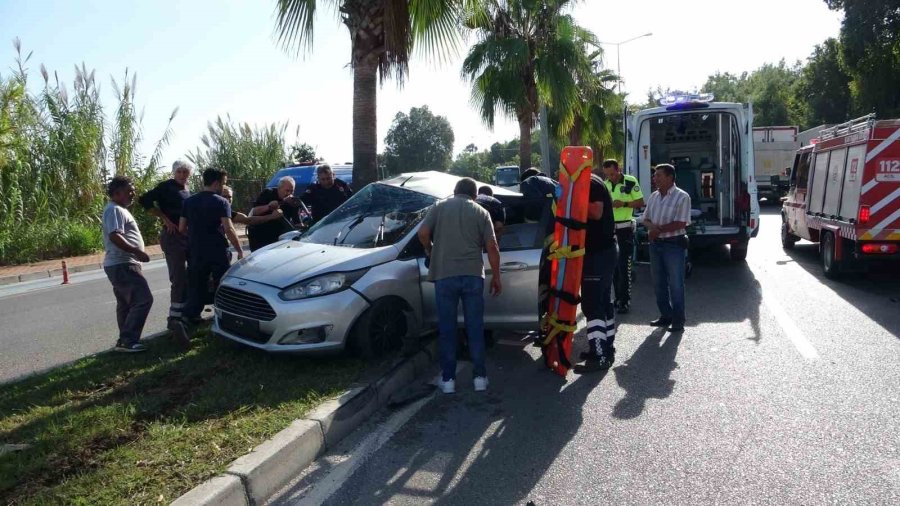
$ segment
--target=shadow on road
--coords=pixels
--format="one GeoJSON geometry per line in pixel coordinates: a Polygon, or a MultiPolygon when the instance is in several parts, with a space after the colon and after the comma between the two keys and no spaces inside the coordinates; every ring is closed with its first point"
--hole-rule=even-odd
{"type": "Polygon", "coordinates": [[[664,399],[674,391],[675,380],[670,378],[671,373],[679,366],[675,360],[682,337],[682,333],[670,334],[664,329],[657,329],[652,332],[624,364],[613,369],[617,383],[626,393],[613,409],[613,416],[619,419],[634,419],[642,413],[648,399],[664,399]]]}
{"type": "Polygon", "coordinates": [[[784,251],[793,261],[817,279],[825,289],[829,289],[886,330],[900,339],[900,268],[880,267],[872,268],[869,272],[859,273],[846,273],[834,281],[825,277],[821,267],[818,244],[802,242],[795,245],[794,250],[784,251]]]}
{"type": "MultiPolygon", "coordinates": [[[[514,504],[528,501],[530,492],[582,427],[585,401],[605,376],[605,372],[578,376],[570,373],[567,382],[546,369],[540,359],[536,360],[523,349],[499,346],[490,352],[491,390],[485,395],[472,392],[469,377],[458,377],[456,394],[438,396],[386,444],[391,449],[379,453],[391,455],[361,469],[327,504],[382,504],[396,502],[451,504],[514,504]]],[[[585,340],[583,335],[576,338],[576,347],[585,340]]]]}

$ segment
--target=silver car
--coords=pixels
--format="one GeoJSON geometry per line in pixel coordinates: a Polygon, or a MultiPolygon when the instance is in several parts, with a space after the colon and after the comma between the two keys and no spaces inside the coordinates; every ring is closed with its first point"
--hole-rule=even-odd
{"type": "MultiPolygon", "coordinates": [[[[367,186],[305,233],[262,248],[230,267],[216,293],[213,332],[238,342],[267,351],[301,353],[337,352],[349,347],[364,357],[378,356],[398,347],[405,336],[418,336],[436,328],[437,318],[433,284],[428,282],[424,251],[416,233],[425,214],[436,201],[449,197],[459,177],[439,172],[409,173],[367,186]]],[[[507,223],[500,237],[503,294],[495,298],[485,292],[485,329],[537,330],[538,272],[542,240],[539,223],[524,223],[522,195],[497,187],[492,188],[507,210],[507,223]]]]}

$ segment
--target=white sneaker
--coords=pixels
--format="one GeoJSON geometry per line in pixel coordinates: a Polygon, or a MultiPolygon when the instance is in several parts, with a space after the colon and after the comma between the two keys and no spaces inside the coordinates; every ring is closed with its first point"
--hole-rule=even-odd
{"type": "Polygon", "coordinates": [[[438,380],[438,385],[441,391],[445,394],[450,394],[455,393],[455,380],[452,379],[445,382],[442,378],[438,380]]]}
{"type": "Polygon", "coordinates": [[[474,390],[477,392],[481,392],[486,391],[488,386],[489,382],[487,377],[474,377],[474,390]]]}

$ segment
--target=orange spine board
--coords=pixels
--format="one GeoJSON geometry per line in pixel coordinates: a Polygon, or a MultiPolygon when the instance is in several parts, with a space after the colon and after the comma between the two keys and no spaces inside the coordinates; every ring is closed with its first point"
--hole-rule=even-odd
{"type": "MultiPolygon", "coordinates": [[[[556,204],[556,217],[582,223],[587,222],[591,171],[593,164],[593,156],[590,148],[570,146],[564,148],[561,154],[559,177],[561,192],[556,204]]],[[[553,247],[562,254],[551,261],[550,272],[550,286],[554,290],[575,296],[580,295],[581,279],[583,268],[583,252],[586,236],[586,229],[571,228],[558,221],[555,226],[553,247]]],[[[566,301],[552,293],[549,297],[549,316],[567,328],[558,332],[544,348],[546,365],[560,375],[565,377],[570,366],[572,342],[574,335],[572,328],[576,325],[577,305],[566,301]]]]}

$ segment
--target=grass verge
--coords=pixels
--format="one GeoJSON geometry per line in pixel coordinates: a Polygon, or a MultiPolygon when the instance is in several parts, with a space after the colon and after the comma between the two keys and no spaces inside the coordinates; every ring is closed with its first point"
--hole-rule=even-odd
{"type": "Polygon", "coordinates": [[[291,356],[275,356],[241,347],[203,333],[189,353],[181,353],[165,337],[152,342],[147,353],[131,355],[104,353],[23,381],[0,386],[0,444],[30,444],[25,450],[0,455],[0,504],[166,504],[194,486],[224,470],[232,460],[244,454],[323,401],[343,391],[359,377],[363,364],[348,358],[308,359],[291,356]]]}

